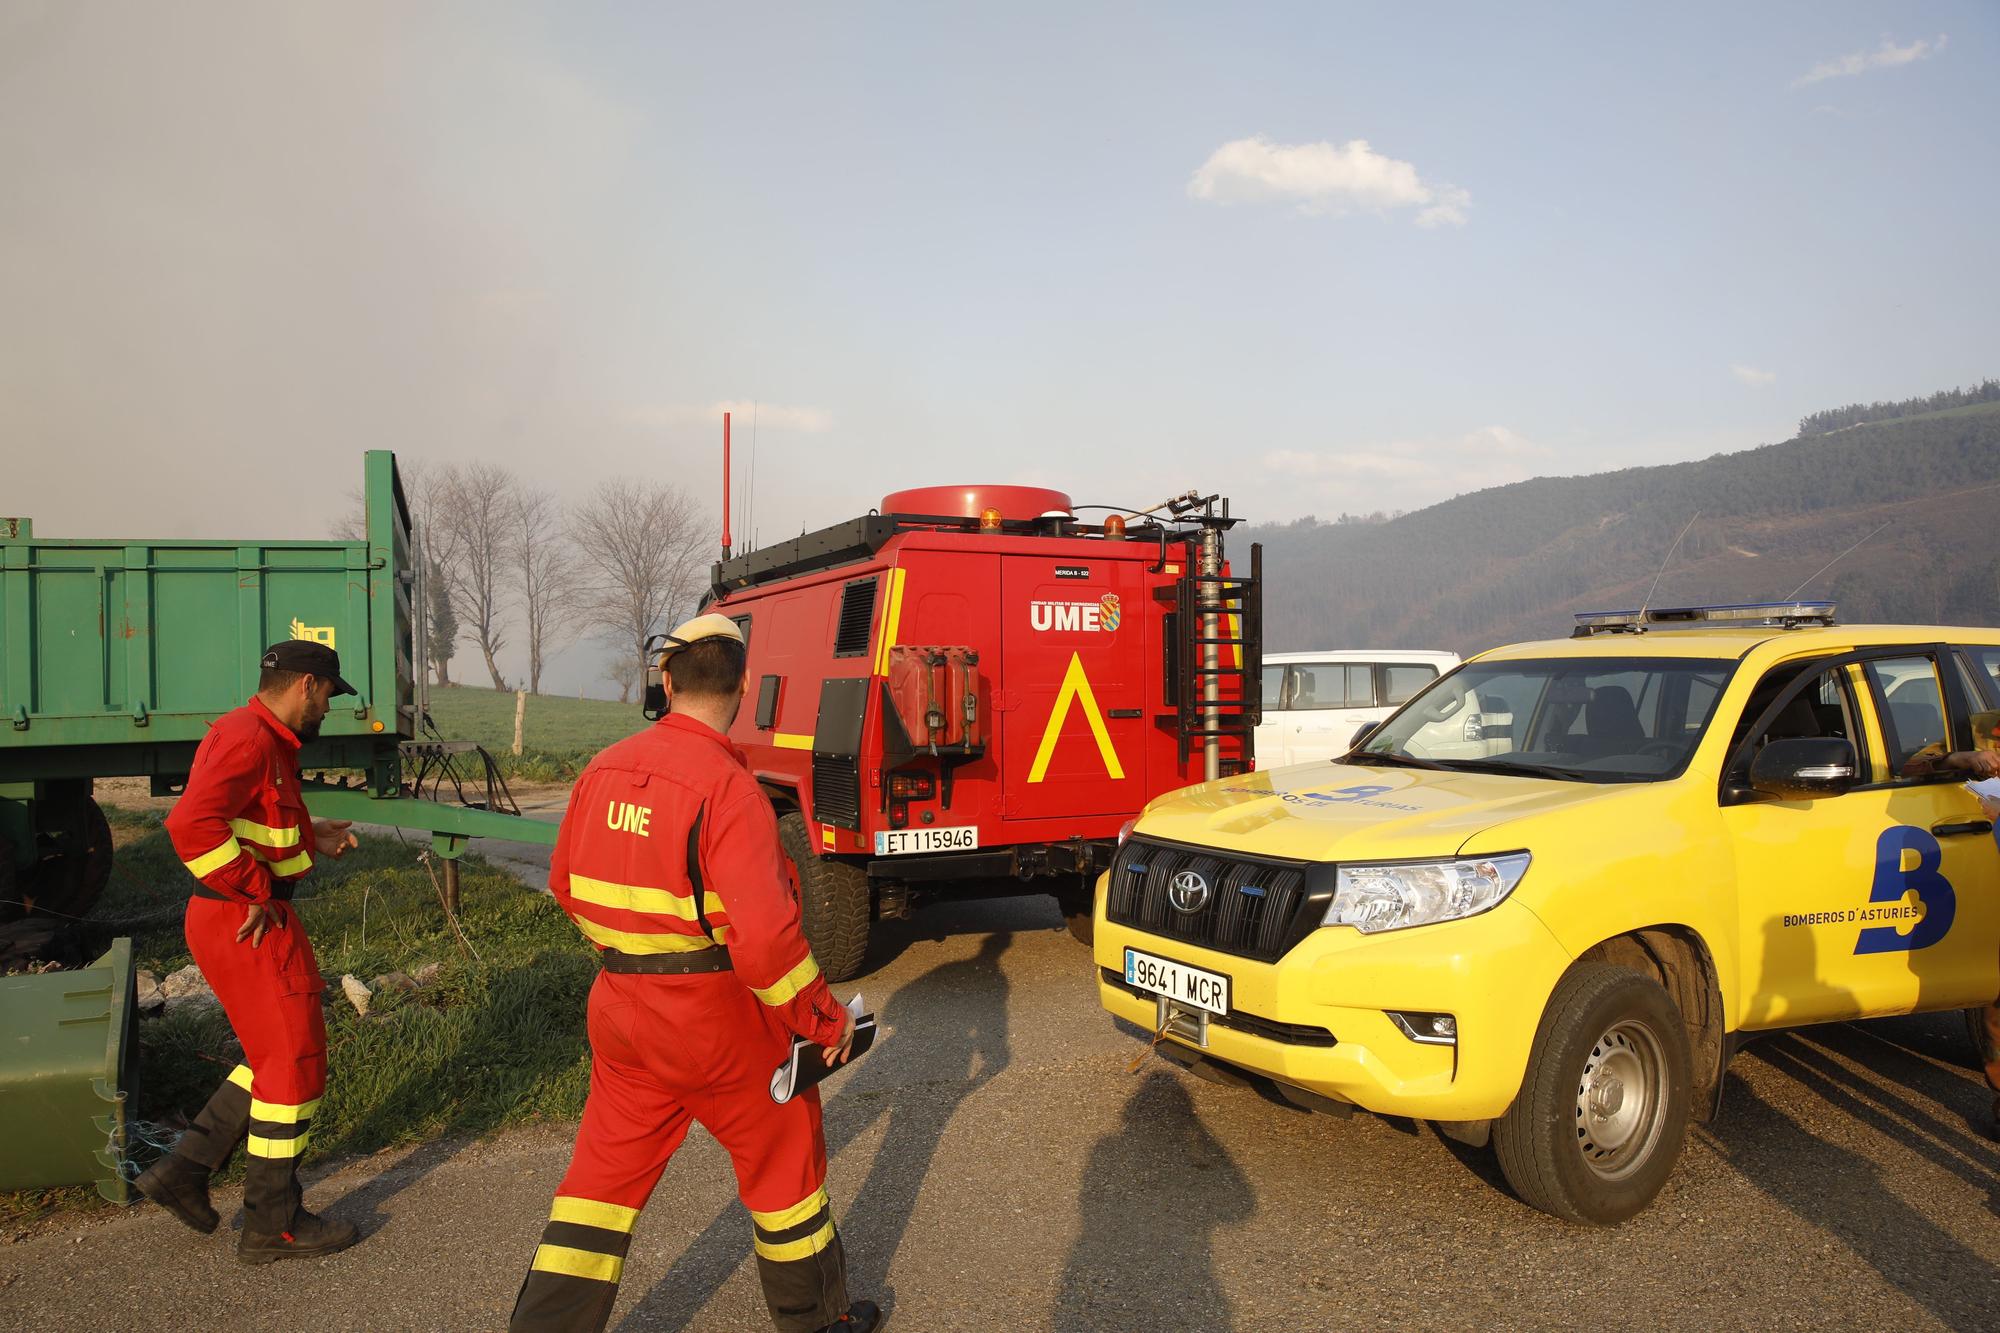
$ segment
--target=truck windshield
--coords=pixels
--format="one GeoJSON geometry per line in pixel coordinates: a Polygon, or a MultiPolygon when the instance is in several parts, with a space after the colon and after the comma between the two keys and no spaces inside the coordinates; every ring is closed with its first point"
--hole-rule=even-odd
{"type": "Polygon", "coordinates": [[[1364,741],[1346,762],[1420,760],[1451,770],[1502,772],[1594,782],[1652,781],[1675,774],[1684,766],[1704,732],[1736,664],[1729,660],[1640,658],[1553,658],[1470,663],[1426,689],[1364,741]]]}

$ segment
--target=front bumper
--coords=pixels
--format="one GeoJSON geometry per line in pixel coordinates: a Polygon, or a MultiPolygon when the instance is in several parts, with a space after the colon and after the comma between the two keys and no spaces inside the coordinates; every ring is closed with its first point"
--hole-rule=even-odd
{"type": "MultiPolygon", "coordinates": [[[[1377,1113],[1443,1121],[1490,1119],[1502,1115],[1517,1094],[1546,1000],[1572,960],[1533,913],[1508,901],[1476,918],[1368,936],[1345,926],[1317,930],[1273,964],[1151,935],[1105,918],[1103,881],[1099,881],[1093,954],[1098,966],[1122,977],[1126,946],[1229,976],[1233,1023],[1210,1021],[1206,1053],[1232,1065],[1377,1113]],[[1389,1011],[1451,1013],[1457,1021],[1457,1043],[1451,1046],[1419,1044],[1398,1028],[1389,1011]],[[1332,1039],[1273,1037],[1295,1024],[1307,1034],[1323,1029],[1332,1039]]],[[[1151,1032],[1156,1025],[1156,1003],[1099,974],[1099,1001],[1107,1011],[1151,1032]]]]}

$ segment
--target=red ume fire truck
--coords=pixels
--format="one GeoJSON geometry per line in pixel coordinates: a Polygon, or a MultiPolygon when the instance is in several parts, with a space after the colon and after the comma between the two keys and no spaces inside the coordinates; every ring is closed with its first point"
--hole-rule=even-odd
{"type": "MultiPolygon", "coordinates": [[[[1233,576],[1223,558],[1228,502],[1189,493],[1144,512],[1082,522],[1064,493],[1019,485],[916,488],[887,496],[879,512],[743,555],[716,563],[703,609],[732,617],[747,637],[750,694],[732,732],[776,808],[783,845],[797,869],[806,931],[826,975],[841,980],[862,969],[872,919],[905,916],[920,897],[1052,892],[1078,936],[1088,938],[1093,879],[1111,861],[1120,827],[1156,794],[1251,768],[1260,697],[1259,549],[1253,545],[1248,577],[1233,576]]],[[[656,670],[647,690],[649,716],[662,708],[656,670]]]]}

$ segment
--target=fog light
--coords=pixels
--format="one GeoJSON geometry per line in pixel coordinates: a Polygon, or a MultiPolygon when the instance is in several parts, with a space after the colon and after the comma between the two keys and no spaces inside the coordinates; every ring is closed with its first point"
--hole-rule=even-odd
{"type": "Polygon", "coordinates": [[[1407,1038],[1420,1044],[1456,1046],[1456,1019],[1452,1014],[1411,1011],[1385,1011],[1407,1038]]]}

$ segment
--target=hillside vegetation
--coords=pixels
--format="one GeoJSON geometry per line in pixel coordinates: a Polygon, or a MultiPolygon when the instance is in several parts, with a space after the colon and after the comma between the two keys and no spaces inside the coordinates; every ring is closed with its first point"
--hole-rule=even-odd
{"type": "Polygon", "coordinates": [[[1391,647],[1473,651],[1506,641],[1566,635],[1573,612],[1638,606],[1682,527],[1699,514],[1659,581],[1655,606],[1782,599],[1856,541],[1866,542],[1799,595],[1837,598],[1846,621],[2000,624],[2000,544],[1993,536],[2000,503],[2000,401],[1863,424],[1708,460],[1577,477],[1537,479],[1467,495],[1381,523],[1253,528],[1232,538],[1239,552],[1246,539],[1264,542],[1267,649],[1391,647]]]}

